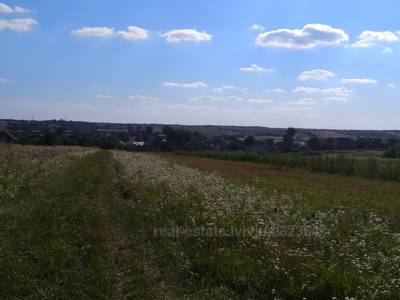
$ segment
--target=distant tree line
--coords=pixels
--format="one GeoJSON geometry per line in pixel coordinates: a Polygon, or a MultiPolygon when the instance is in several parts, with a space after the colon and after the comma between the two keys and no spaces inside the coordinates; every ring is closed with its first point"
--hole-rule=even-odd
{"type": "Polygon", "coordinates": [[[328,150],[345,150],[368,149],[383,149],[394,146],[399,141],[396,139],[369,138],[361,138],[353,139],[348,137],[328,138],[319,138],[314,136],[310,138],[307,142],[308,148],[313,151],[328,150]]]}
{"type": "MultiPolygon", "coordinates": [[[[131,151],[203,151],[207,150],[224,151],[244,151],[262,153],[296,153],[314,151],[337,150],[374,149],[387,150],[386,157],[398,157],[397,151],[400,140],[395,138],[378,138],[374,132],[373,137],[360,137],[356,138],[344,137],[331,137],[307,136],[303,130],[299,132],[291,127],[279,135],[265,136],[242,135],[239,130],[236,134],[206,135],[194,130],[187,130],[178,126],[159,126],[127,124],[117,124],[76,122],[60,120],[38,121],[16,121],[10,120],[8,128],[21,144],[48,145],[65,145],[91,147],[98,147],[104,149],[125,149],[131,151]]],[[[7,130],[6,123],[2,122],[2,131],[7,130]]]]}

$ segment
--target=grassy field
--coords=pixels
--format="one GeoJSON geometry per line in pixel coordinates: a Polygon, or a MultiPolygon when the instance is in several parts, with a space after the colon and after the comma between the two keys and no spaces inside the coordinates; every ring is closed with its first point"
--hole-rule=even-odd
{"type": "Polygon", "coordinates": [[[257,163],[231,161],[200,157],[169,154],[163,154],[162,157],[174,163],[184,164],[189,167],[212,173],[215,172],[227,179],[232,180],[237,183],[243,182],[261,189],[268,197],[276,193],[281,194],[301,195],[306,200],[308,204],[316,209],[339,208],[353,208],[364,211],[396,216],[400,213],[400,183],[366,179],[362,178],[327,174],[298,169],[281,168],[276,166],[257,163]]]}
{"type": "Polygon", "coordinates": [[[0,146],[0,299],[303,299],[400,299],[400,243],[398,214],[400,189],[398,183],[273,168],[264,164],[233,162],[186,156],[129,153],[125,152],[88,150],[76,148],[0,146]]]}
{"type": "Polygon", "coordinates": [[[310,171],[347,176],[356,176],[371,179],[377,179],[389,181],[396,181],[400,182],[400,159],[388,159],[378,156],[376,152],[372,151],[367,152],[365,151],[320,152],[308,153],[292,153],[288,154],[276,153],[259,153],[244,151],[196,151],[192,152],[176,152],[176,154],[190,156],[204,157],[232,161],[261,163],[275,166],[281,168],[301,169],[310,171]]]}

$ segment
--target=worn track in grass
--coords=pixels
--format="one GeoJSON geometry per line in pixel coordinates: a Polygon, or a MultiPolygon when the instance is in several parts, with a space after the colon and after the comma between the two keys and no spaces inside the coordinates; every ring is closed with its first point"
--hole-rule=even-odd
{"type": "Polygon", "coordinates": [[[25,185],[19,192],[10,209],[1,214],[0,225],[0,299],[6,299],[136,299],[161,297],[150,266],[144,257],[139,241],[134,236],[130,227],[129,212],[127,201],[120,196],[118,177],[119,166],[108,152],[99,152],[65,158],[62,168],[52,171],[50,175],[44,175],[33,178],[26,178],[25,185]]]}

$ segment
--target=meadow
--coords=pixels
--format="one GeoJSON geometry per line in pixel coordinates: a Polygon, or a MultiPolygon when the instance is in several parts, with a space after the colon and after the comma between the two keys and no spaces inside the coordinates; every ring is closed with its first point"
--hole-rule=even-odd
{"type": "Polygon", "coordinates": [[[5,299],[300,299],[400,299],[400,223],[398,218],[400,193],[399,183],[358,177],[325,174],[307,170],[279,168],[265,163],[239,162],[169,154],[150,154],[57,147],[0,146],[0,298],[5,299]]]}

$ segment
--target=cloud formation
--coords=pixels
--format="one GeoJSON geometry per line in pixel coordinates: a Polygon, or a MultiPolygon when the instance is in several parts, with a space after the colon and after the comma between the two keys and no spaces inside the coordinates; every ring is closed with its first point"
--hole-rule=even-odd
{"type": "Polygon", "coordinates": [[[212,35],[207,33],[204,31],[201,32],[194,29],[175,29],[161,34],[161,36],[165,38],[168,43],[192,42],[208,42],[212,40],[212,35]]]}
{"type": "Polygon", "coordinates": [[[192,97],[188,100],[193,101],[234,101],[238,102],[243,101],[243,99],[242,97],[234,96],[219,96],[205,95],[202,95],[198,96],[192,97]]]}
{"type": "Polygon", "coordinates": [[[256,45],[264,47],[276,47],[294,49],[310,49],[319,46],[324,46],[339,45],[349,41],[349,36],[344,30],[321,24],[307,24],[301,29],[280,29],[259,34],[256,39],[256,45]]]}
{"type": "Polygon", "coordinates": [[[379,43],[384,42],[390,43],[391,42],[395,42],[399,41],[399,37],[394,32],[388,31],[381,32],[375,31],[364,31],[359,35],[358,39],[354,44],[353,42],[352,47],[360,48],[364,48],[373,46],[379,43]]]}
{"type": "Polygon", "coordinates": [[[273,69],[268,69],[260,66],[256,64],[251,64],[250,66],[246,67],[244,67],[240,68],[240,71],[245,72],[272,72],[275,70],[273,69]]]}
{"type": "Polygon", "coordinates": [[[374,85],[378,84],[378,81],[373,79],[366,79],[352,78],[350,79],[343,79],[341,80],[343,84],[349,84],[355,85],[353,84],[366,85],[374,85]]]}
{"type": "Polygon", "coordinates": [[[131,41],[140,40],[146,40],[149,36],[148,31],[142,28],[135,26],[128,26],[127,31],[118,31],[116,32],[114,28],[108,27],[85,27],[70,31],[73,35],[84,38],[94,37],[99,38],[105,38],[118,37],[127,40],[133,40],[131,41]]]}
{"type": "Polygon", "coordinates": [[[262,104],[270,103],[274,102],[270,99],[262,98],[251,98],[247,100],[248,102],[256,104],[262,104]]]}
{"type": "Polygon", "coordinates": [[[102,27],[84,27],[79,29],[71,31],[72,34],[81,37],[85,38],[88,37],[100,37],[98,38],[110,37],[114,36],[115,32],[114,33],[114,28],[102,27]]]}
{"type": "Polygon", "coordinates": [[[5,4],[0,2],[0,13],[10,14],[25,13],[29,12],[29,10],[19,6],[15,6],[14,8],[9,6],[5,4]]]}
{"type": "Polygon", "coordinates": [[[331,88],[327,88],[323,89],[310,87],[298,87],[292,91],[294,92],[292,93],[303,94],[317,94],[330,95],[347,97],[348,96],[352,93],[352,91],[344,87],[331,88]]]}
{"type": "Polygon", "coordinates": [[[131,95],[127,97],[129,98],[127,99],[138,101],[156,101],[160,99],[156,97],[155,97],[140,95],[131,95]]]}
{"type": "Polygon", "coordinates": [[[309,80],[323,80],[332,77],[336,76],[335,75],[334,73],[329,71],[319,69],[315,69],[310,71],[305,71],[301,74],[298,76],[298,80],[304,81],[309,80]]]}
{"type": "Polygon", "coordinates": [[[193,101],[200,101],[229,102],[241,102],[245,101],[249,103],[256,104],[261,104],[272,103],[273,101],[269,99],[263,98],[245,98],[237,96],[219,96],[205,95],[201,95],[199,96],[192,97],[188,100],[193,101]]]}
{"type": "Polygon", "coordinates": [[[185,83],[181,83],[167,82],[163,82],[161,85],[162,87],[167,88],[190,88],[194,89],[201,88],[208,88],[208,84],[204,83],[205,82],[197,81],[199,82],[185,83]]]}
{"type": "Polygon", "coordinates": [[[265,92],[270,93],[281,94],[285,94],[286,92],[285,90],[278,88],[274,88],[276,89],[269,89],[265,90],[265,92]]]}
{"type": "Polygon", "coordinates": [[[382,51],[383,54],[388,54],[393,52],[392,48],[389,47],[385,47],[382,51]]]}
{"type": "Polygon", "coordinates": [[[149,36],[148,31],[139,27],[135,26],[128,26],[128,30],[126,31],[119,31],[115,34],[118,36],[126,40],[144,40],[148,38],[149,36]]]}
{"type": "Polygon", "coordinates": [[[13,80],[5,78],[0,78],[0,84],[6,84],[14,82],[13,81],[13,80]]]}
{"type": "Polygon", "coordinates": [[[311,107],[317,104],[313,98],[305,97],[307,98],[302,98],[298,100],[287,102],[287,105],[292,106],[307,107],[311,107]]]}
{"type": "Polygon", "coordinates": [[[329,97],[326,97],[322,99],[323,101],[332,102],[346,102],[349,100],[345,97],[333,96],[329,97]]]}
{"type": "Polygon", "coordinates": [[[245,91],[248,89],[246,88],[241,88],[236,86],[230,85],[226,85],[222,86],[218,88],[213,89],[214,92],[222,93],[227,90],[236,91],[245,91]]]}
{"type": "Polygon", "coordinates": [[[263,25],[257,24],[253,24],[250,26],[250,30],[257,31],[263,31],[265,29],[263,25]]]}
{"type": "Polygon", "coordinates": [[[37,21],[31,18],[23,18],[19,19],[14,19],[8,20],[0,19],[0,31],[4,30],[8,30],[18,32],[26,32],[31,31],[34,27],[38,25],[37,21]]]}

